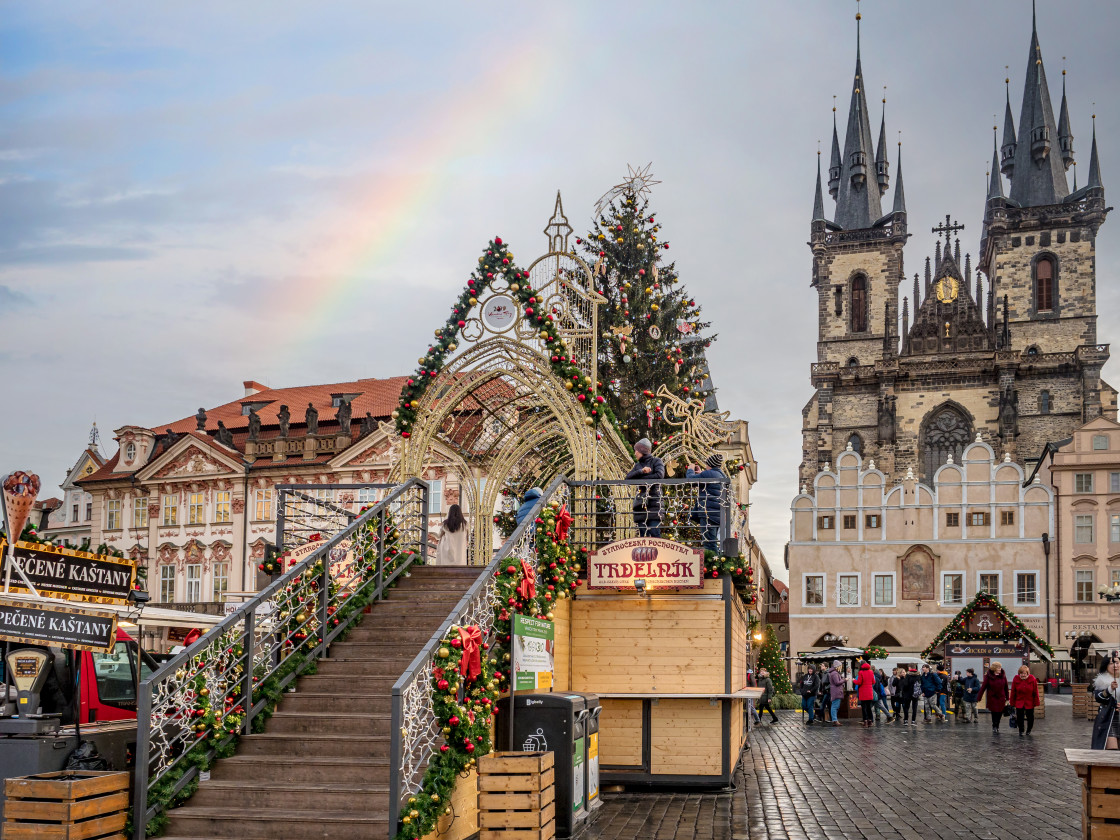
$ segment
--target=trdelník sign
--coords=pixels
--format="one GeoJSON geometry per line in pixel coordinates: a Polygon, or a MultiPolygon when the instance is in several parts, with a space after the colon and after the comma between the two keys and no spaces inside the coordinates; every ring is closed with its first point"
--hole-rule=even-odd
{"type": "Polygon", "coordinates": [[[592,553],[588,565],[588,589],[618,589],[634,591],[636,581],[641,580],[645,590],[664,589],[691,589],[703,587],[704,555],[703,550],[691,548],[662,538],[638,537],[611,543],[592,553]]]}

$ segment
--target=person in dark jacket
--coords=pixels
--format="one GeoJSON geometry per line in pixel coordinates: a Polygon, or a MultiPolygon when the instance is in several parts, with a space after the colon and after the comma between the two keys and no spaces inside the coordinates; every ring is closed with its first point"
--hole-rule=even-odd
{"type": "Polygon", "coordinates": [[[822,725],[828,723],[831,719],[829,715],[831,706],[830,687],[827,668],[822,664],[819,673],[819,689],[818,693],[819,709],[819,715],[822,725]]]}
{"type": "Polygon", "coordinates": [[[777,724],[779,720],[771,704],[772,699],[775,694],[775,689],[766,667],[760,667],[758,673],[758,687],[763,688],[763,694],[759,701],[755,714],[756,723],[760,723],[762,713],[768,711],[771,717],[771,724],[777,724]]]}
{"type": "Polygon", "coordinates": [[[719,553],[719,530],[722,492],[724,484],[718,480],[725,478],[722,471],[723,455],[719,453],[713,453],[705,461],[705,468],[698,464],[691,464],[686,471],[686,478],[712,479],[699,486],[696,506],[692,513],[693,520],[701,527],[704,549],[719,553]]]}
{"type": "Polygon", "coordinates": [[[967,668],[962,681],[963,694],[962,701],[963,710],[962,719],[965,723],[971,720],[974,724],[978,724],[978,713],[977,709],[978,697],[981,686],[980,679],[976,676],[974,668],[967,668]]]}
{"type": "Polygon", "coordinates": [[[1120,691],[1120,651],[1113,651],[1110,657],[1103,660],[1099,672],[1091,686],[1094,698],[1100,706],[1092,731],[1091,748],[1095,750],[1116,750],[1120,744],[1120,715],[1117,715],[1117,698],[1120,691]]]}
{"type": "Polygon", "coordinates": [[[924,723],[932,722],[931,713],[939,720],[944,719],[938,704],[938,697],[942,684],[938,674],[927,665],[923,665],[921,671],[921,692],[923,700],[924,723]]]}
{"type": "Polygon", "coordinates": [[[1001,662],[992,662],[988,671],[985,675],[978,696],[977,703],[987,695],[987,707],[991,715],[993,731],[998,733],[1001,719],[1010,695],[1008,679],[1003,672],[1001,662]]]}
{"type": "Polygon", "coordinates": [[[830,716],[834,726],[840,726],[838,718],[839,708],[844,699],[846,682],[841,670],[841,664],[840,660],[834,660],[828,674],[828,678],[830,705],[830,716]]]}
{"type": "Polygon", "coordinates": [[[890,695],[893,718],[896,723],[902,723],[903,695],[903,686],[905,679],[905,669],[896,666],[887,682],[890,695]]]}
{"type": "Polygon", "coordinates": [[[809,665],[805,674],[801,679],[798,686],[802,700],[802,711],[807,714],[804,722],[808,725],[812,725],[815,718],[815,705],[820,686],[820,682],[813,665],[809,665]]]}
{"type": "Polygon", "coordinates": [[[902,686],[904,725],[916,726],[919,699],[922,695],[922,679],[915,666],[911,666],[904,678],[902,686]]]}
{"type": "Polygon", "coordinates": [[[1012,679],[1010,701],[1015,710],[1017,727],[1021,738],[1025,734],[1029,735],[1033,729],[1034,723],[1034,710],[1040,703],[1037,678],[1031,674],[1028,666],[1024,664],[1019,669],[1018,674],[1012,679]]]}
{"type": "MultiPolygon", "coordinates": [[[[633,503],[633,517],[640,537],[661,537],[661,485],[654,483],[647,483],[638,490],[633,503]]],[[[634,466],[626,476],[626,481],[634,480],[646,482],[652,479],[664,479],[666,475],[665,466],[662,460],[652,455],[652,444],[647,438],[643,438],[634,445],[634,450],[638,457],[634,466]]]]}
{"type": "Polygon", "coordinates": [[[534,487],[526,491],[522,502],[515,515],[515,520],[517,525],[521,524],[523,520],[527,517],[543,494],[543,491],[539,487],[534,487]]]}
{"type": "Polygon", "coordinates": [[[952,712],[956,717],[957,721],[961,722],[963,711],[963,689],[962,676],[960,671],[955,671],[950,682],[950,693],[952,704],[952,712]]]}

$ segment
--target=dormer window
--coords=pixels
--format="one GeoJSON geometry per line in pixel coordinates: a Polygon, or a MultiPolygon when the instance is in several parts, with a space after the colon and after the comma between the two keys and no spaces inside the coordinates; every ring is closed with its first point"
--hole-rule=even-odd
{"type": "Polygon", "coordinates": [[[134,460],[136,455],[136,446],[134,442],[129,442],[126,446],[125,450],[125,454],[126,460],[130,462],[134,460]]]}
{"type": "Polygon", "coordinates": [[[242,416],[247,416],[254,410],[258,412],[263,408],[269,404],[269,401],[262,401],[258,402],[242,402],[242,416]]]}
{"type": "Polygon", "coordinates": [[[358,396],[358,394],[332,394],[332,407],[338,408],[345,402],[350,402],[358,396]]]}

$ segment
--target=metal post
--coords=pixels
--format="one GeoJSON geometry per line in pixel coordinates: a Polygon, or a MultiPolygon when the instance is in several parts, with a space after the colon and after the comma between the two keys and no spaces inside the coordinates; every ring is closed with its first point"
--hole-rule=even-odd
{"type": "Polygon", "coordinates": [[[378,546],[377,565],[377,579],[376,590],[378,594],[378,600],[382,600],[384,597],[383,587],[385,547],[385,543],[387,531],[386,526],[386,518],[384,510],[379,515],[379,519],[377,529],[377,542],[378,546]]]}
{"type": "Polygon", "coordinates": [[[721,502],[720,545],[722,550],[723,541],[730,537],[731,514],[731,501],[730,482],[721,479],[721,502]]]}
{"type": "Polygon", "coordinates": [[[421,485],[421,532],[420,559],[423,564],[427,564],[428,552],[428,546],[429,524],[428,520],[429,502],[429,486],[426,482],[421,485]]]}
{"type": "Polygon", "coordinates": [[[134,769],[133,818],[134,825],[133,840],[145,840],[146,834],[148,787],[148,780],[150,765],[151,683],[146,681],[141,684],[138,696],[137,723],[137,738],[135,750],[134,769]]]}
{"type": "Polygon", "coordinates": [[[330,568],[329,557],[324,553],[322,560],[322,572],[320,580],[320,599],[319,610],[320,638],[316,658],[324,658],[327,653],[327,629],[329,596],[330,568]]]}
{"type": "Polygon", "coordinates": [[[285,549],[284,539],[286,522],[285,511],[285,504],[286,490],[280,489],[277,494],[277,547],[280,553],[283,553],[285,549]]]}
{"type": "Polygon", "coordinates": [[[244,654],[243,667],[244,672],[242,689],[244,714],[242,732],[246,735],[250,734],[253,716],[253,705],[252,686],[255,652],[255,608],[251,608],[245,617],[243,650],[244,654]]]}
{"type": "Polygon", "coordinates": [[[402,795],[401,786],[401,775],[403,771],[403,747],[404,733],[402,724],[403,720],[401,689],[394,685],[392,694],[391,709],[391,740],[389,774],[390,789],[389,798],[389,836],[394,836],[399,825],[400,811],[400,803],[402,795]]]}

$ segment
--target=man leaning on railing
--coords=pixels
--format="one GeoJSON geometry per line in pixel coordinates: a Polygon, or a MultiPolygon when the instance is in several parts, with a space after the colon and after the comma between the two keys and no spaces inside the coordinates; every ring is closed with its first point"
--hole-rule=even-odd
{"type": "Polygon", "coordinates": [[[642,481],[643,485],[637,492],[633,505],[634,521],[640,537],[661,537],[661,484],[644,482],[653,479],[664,479],[666,475],[665,466],[662,460],[652,455],[652,444],[647,438],[643,438],[634,445],[634,449],[638,456],[635,465],[626,476],[626,480],[642,481]]]}
{"type": "Polygon", "coordinates": [[[686,478],[712,479],[699,487],[696,507],[692,513],[694,521],[701,527],[703,546],[708,551],[719,552],[719,529],[722,503],[721,496],[724,487],[720,480],[724,478],[721,468],[724,456],[719,453],[712,453],[705,461],[706,470],[699,464],[691,464],[686,471],[686,478]]]}

